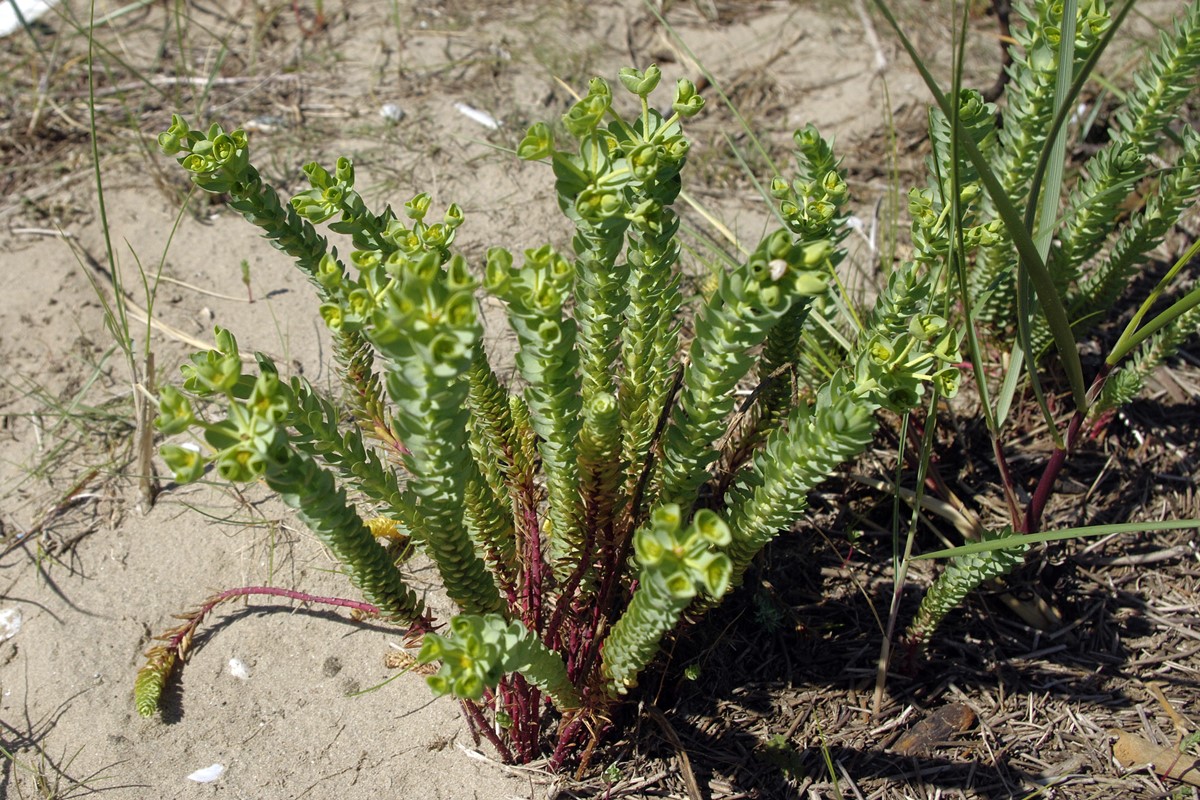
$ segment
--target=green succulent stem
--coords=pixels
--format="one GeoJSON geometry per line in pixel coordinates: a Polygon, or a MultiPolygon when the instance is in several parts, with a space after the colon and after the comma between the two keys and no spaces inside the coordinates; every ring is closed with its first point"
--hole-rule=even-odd
{"type": "Polygon", "coordinates": [[[468,398],[472,413],[470,419],[471,430],[470,445],[495,502],[511,516],[512,508],[510,498],[519,479],[516,466],[518,443],[518,433],[514,426],[510,397],[490,366],[481,347],[472,360],[468,375],[468,398]]]}
{"type": "Polygon", "coordinates": [[[764,437],[781,424],[794,404],[795,384],[798,377],[797,363],[801,357],[801,341],[810,310],[810,304],[797,304],[786,313],[780,323],[773,328],[766,339],[756,371],[760,382],[754,408],[755,412],[753,426],[743,442],[743,447],[753,448],[759,444],[764,437]]]}
{"type": "Polygon", "coordinates": [[[411,623],[425,618],[423,601],[403,580],[386,548],[379,544],[368,527],[348,503],[344,490],[336,486],[333,475],[305,454],[281,450],[273,454],[264,476],[267,483],[313,532],[344,566],[351,581],[384,616],[401,623],[411,623]]]}
{"type": "Polygon", "coordinates": [[[511,407],[511,398],[492,370],[483,351],[480,347],[472,361],[468,376],[470,410],[468,443],[480,476],[469,481],[467,489],[467,511],[478,538],[488,551],[492,568],[504,587],[515,587],[519,581],[517,557],[520,520],[514,513],[513,499],[521,494],[523,477],[518,467],[519,434],[515,427],[511,407]]]}
{"type": "Polygon", "coordinates": [[[634,534],[635,558],[640,568],[636,587],[627,607],[604,642],[602,668],[611,693],[624,694],[636,684],[637,676],[657,651],[662,638],[677,625],[681,614],[699,593],[712,598],[720,597],[729,587],[731,561],[720,549],[730,543],[730,529],[717,514],[708,509],[698,510],[690,524],[685,525],[680,506],[668,503],[654,510],[648,523],[634,534]]]}
{"type": "Polygon", "coordinates": [[[826,277],[821,267],[828,250],[824,242],[798,247],[786,231],[779,231],[765,239],[746,263],[721,280],[718,290],[700,312],[679,395],[662,441],[661,495],[665,500],[690,508],[708,477],[708,468],[720,455],[713,445],[720,437],[735,403],[733,389],[755,363],[751,348],[756,348],[791,307],[824,290],[826,277]]]}
{"type": "Polygon", "coordinates": [[[507,302],[508,317],[518,341],[517,367],[527,384],[524,394],[530,416],[530,424],[542,440],[538,443],[546,479],[549,508],[547,518],[556,572],[563,575],[577,565],[583,540],[582,499],[579,494],[580,478],[577,447],[582,421],[580,365],[576,322],[562,312],[570,287],[574,282],[574,271],[566,261],[549,247],[526,251],[524,265],[515,268],[510,254],[497,248],[488,253],[487,289],[507,302]]]}
{"type": "Polygon", "coordinates": [[[468,370],[482,336],[473,295],[474,284],[460,256],[443,268],[436,257],[428,253],[418,261],[399,264],[399,280],[392,282],[373,315],[369,336],[377,348],[387,356],[386,386],[395,406],[394,424],[410,451],[403,456],[410,475],[404,502],[412,507],[413,534],[435,562],[452,599],[469,613],[494,613],[504,608],[499,591],[468,533],[464,512],[468,485],[480,474],[468,444],[469,392],[468,370]]]}
{"type": "Polygon", "coordinates": [[[653,431],[673,379],[673,362],[678,346],[678,328],[675,317],[682,302],[678,276],[673,268],[679,256],[678,218],[668,206],[679,192],[676,179],[640,202],[629,235],[629,303],[622,332],[621,359],[627,371],[620,388],[622,415],[622,460],[627,468],[626,491],[632,493],[649,456],[653,431]]]}
{"type": "Polygon", "coordinates": [[[853,396],[844,373],[840,373],[819,393],[814,406],[797,405],[785,422],[769,436],[763,448],[739,475],[727,495],[727,513],[733,540],[727,551],[732,563],[732,585],[737,585],[754,557],[779,531],[789,526],[801,515],[807,504],[807,494],[842,464],[854,458],[870,444],[877,426],[871,402],[853,396]]]}
{"type": "Polygon", "coordinates": [[[571,589],[572,594],[582,587],[586,592],[593,587],[597,566],[594,562],[599,539],[611,542],[615,536],[616,511],[623,498],[621,485],[623,472],[620,456],[620,438],[611,434],[620,430],[619,404],[614,394],[595,396],[584,408],[584,422],[581,432],[579,450],[583,512],[589,534],[580,553],[579,579],[571,589]]]}
{"type": "MultiPolygon", "coordinates": [[[[926,592],[916,614],[906,630],[905,639],[913,645],[922,646],[927,644],[936,628],[950,611],[959,606],[966,596],[985,583],[1007,574],[1022,562],[1028,549],[1026,545],[1018,548],[989,550],[985,552],[954,557],[947,563],[946,568],[926,592]]],[[[997,533],[985,532],[983,541],[996,540],[1013,534],[1011,528],[997,533]]]]}
{"type": "Polygon", "coordinates": [[[1145,64],[1135,72],[1132,80],[1134,88],[1125,105],[1117,114],[1119,140],[1140,143],[1145,151],[1153,150],[1177,117],[1177,110],[1194,90],[1194,78],[1200,67],[1200,5],[1189,3],[1183,7],[1171,30],[1160,33],[1159,49],[1150,55],[1145,64]]]}
{"type": "Polygon", "coordinates": [[[585,540],[610,526],[614,507],[619,502],[621,426],[616,407],[617,375],[613,367],[618,361],[623,315],[628,304],[628,267],[618,263],[624,226],[618,221],[597,230],[579,221],[574,241],[576,284],[574,316],[578,322],[581,378],[580,391],[583,419],[578,447],[579,461],[579,485],[582,495],[578,537],[564,566],[590,556],[585,551],[585,540]]]}
{"type": "Polygon", "coordinates": [[[1149,253],[1160,243],[1182,213],[1190,207],[1200,193],[1200,134],[1192,129],[1184,129],[1183,138],[1184,146],[1175,163],[1161,174],[1157,192],[1148,198],[1144,207],[1134,214],[1118,236],[1107,258],[1093,271],[1082,279],[1071,307],[1073,315],[1090,321],[1113,304],[1127,285],[1135,270],[1146,261],[1149,253]]]}
{"type": "Polygon", "coordinates": [[[358,331],[341,330],[336,332],[334,342],[334,357],[341,368],[341,375],[346,391],[350,410],[363,432],[377,439],[386,449],[392,459],[398,462],[407,449],[399,439],[392,425],[382,384],[374,368],[375,360],[374,348],[358,331]]]}
{"type": "Polygon", "coordinates": [[[364,443],[362,431],[356,426],[344,431],[340,428],[341,414],[331,401],[317,393],[306,380],[296,377],[291,381],[292,409],[285,423],[295,431],[289,438],[290,443],[299,450],[317,458],[335,469],[343,478],[376,503],[381,504],[387,515],[402,521],[406,527],[412,528],[411,509],[405,501],[395,470],[364,443]]]}

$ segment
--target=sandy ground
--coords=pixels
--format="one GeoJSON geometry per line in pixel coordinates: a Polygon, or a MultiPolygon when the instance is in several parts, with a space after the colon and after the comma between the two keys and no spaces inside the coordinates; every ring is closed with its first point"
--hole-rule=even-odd
{"type": "MultiPolygon", "coordinates": [[[[225,607],[212,618],[161,717],[141,719],[132,705],[132,679],[150,638],[211,593],[235,585],[273,585],[332,595],[354,596],[323,550],[280,504],[252,489],[240,494],[215,486],[174,487],[167,482],[154,507],[141,514],[129,459],[131,389],[122,357],[113,351],[92,279],[109,298],[102,232],[84,137],[65,134],[56,172],[4,199],[0,215],[0,364],[0,524],[7,544],[0,566],[0,608],[20,612],[20,630],[0,644],[0,738],[11,757],[0,771],[0,797],[227,798],[498,798],[545,796],[555,791],[543,774],[500,767],[471,740],[455,703],[432,699],[422,681],[384,666],[399,633],[327,612],[257,599],[225,607]],[[216,763],[226,770],[213,784],[190,782],[188,774],[216,763]],[[245,663],[248,678],[231,674],[231,658],[245,663]]],[[[453,4],[400,5],[398,26],[378,3],[328,6],[329,29],[309,40],[288,28],[302,23],[284,3],[264,37],[278,63],[254,60],[253,37],[238,34],[237,19],[193,8],[191,32],[227,42],[228,52],[193,47],[176,74],[203,74],[224,57],[212,95],[179,94],[192,117],[197,107],[232,126],[253,124],[256,161],[288,191],[296,191],[302,162],[352,154],[368,198],[402,202],[418,190],[431,191],[437,208],[457,200],[468,216],[458,244],[475,263],[492,243],[515,249],[566,240],[568,230],[555,211],[548,168],[520,163],[508,154],[530,122],[560,114],[571,98],[556,76],[578,85],[590,73],[613,78],[619,66],[660,61],[668,78],[700,76],[679,47],[640,3],[453,9],[453,4]],[[492,131],[455,108],[462,103],[497,119],[492,131]],[[378,116],[384,103],[395,103],[405,116],[393,125],[378,116]]],[[[136,271],[162,269],[153,315],[176,332],[151,335],[160,380],[171,380],[190,349],[180,335],[209,342],[213,324],[232,328],[245,351],[261,350],[321,386],[329,382],[329,347],[304,278],[237,216],[197,201],[179,218],[180,174],[167,159],[140,150],[120,105],[106,101],[101,109],[102,169],[111,241],[133,303],[147,305],[136,271]],[[249,262],[253,304],[242,281],[241,261],[249,262]]],[[[923,91],[885,31],[866,28],[851,2],[722,4],[712,19],[705,4],[671,6],[666,17],[768,142],[780,146],[792,128],[814,121],[849,153],[880,154],[884,110],[920,117],[923,91]]],[[[718,133],[727,123],[710,88],[711,113],[696,125],[696,196],[749,241],[766,225],[765,208],[740,177],[718,133]]],[[[163,7],[111,23],[102,36],[135,64],[172,20],[163,7]]],[[[852,163],[858,206],[870,210],[886,191],[886,166],[852,163]]],[[[148,140],[175,109],[165,99],[144,117],[148,140]]],[[[64,116],[86,120],[78,96],[61,102],[64,116]]],[[[52,14],[45,21],[55,31],[67,24],[52,14]]],[[[937,25],[919,31],[936,44],[937,25]]],[[[144,324],[131,323],[141,348],[144,324]]],[[[264,9],[242,6],[246,19],[264,9]]]]}

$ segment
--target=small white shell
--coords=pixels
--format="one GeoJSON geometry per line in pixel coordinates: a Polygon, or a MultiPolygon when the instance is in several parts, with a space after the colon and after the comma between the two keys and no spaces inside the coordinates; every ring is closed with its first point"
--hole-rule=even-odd
{"type": "Polygon", "coordinates": [[[453,107],[462,114],[473,121],[491,130],[495,130],[500,127],[500,123],[492,116],[486,112],[482,111],[464,103],[456,102],[453,107]]]}
{"type": "Polygon", "coordinates": [[[225,770],[224,764],[215,763],[208,767],[197,770],[187,776],[187,779],[199,783],[210,783],[215,781],[221,777],[225,770]]]}
{"type": "Polygon", "coordinates": [[[382,105],[379,112],[381,117],[387,122],[396,123],[400,122],[405,116],[404,110],[399,106],[393,103],[387,103],[382,105]]]}
{"type": "Polygon", "coordinates": [[[238,658],[234,657],[229,660],[228,665],[229,673],[235,678],[242,680],[248,680],[250,676],[250,671],[244,662],[238,658]]]}
{"type": "Polygon", "coordinates": [[[0,610],[0,642],[11,638],[19,632],[22,624],[22,615],[19,608],[14,607],[0,610]]]}

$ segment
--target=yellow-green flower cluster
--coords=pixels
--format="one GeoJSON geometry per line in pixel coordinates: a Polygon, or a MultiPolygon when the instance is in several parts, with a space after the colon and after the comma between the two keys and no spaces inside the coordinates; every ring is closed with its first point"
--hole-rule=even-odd
{"type": "Polygon", "coordinates": [[[290,390],[280,382],[272,364],[265,362],[260,376],[244,375],[236,339],[226,330],[217,328],[218,350],[196,353],[182,368],[185,391],[199,397],[223,397],[227,404],[227,417],[214,423],[202,422],[196,417],[187,396],[173,387],[167,387],[160,393],[159,414],[156,425],[164,434],[177,434],[198,426],[208,453],[194,443],[164,445],[161,452],[177,483],[186,483],[199,479],[211,463],[221,477],[232,482],[248,482],[261,477],[266,470],[271,451],[282,445],[281,428],[290,412],[290,390]]]}
{"type": "Polygon", "coordinates": [[[460,699],[481,700],[485,690],[496,688],[503,676],[518,672],[531,683],[548,694],[560,712],[579,707],[579,695],[568,679],[563,660],[547,648],[519,622],[509,622],[497,614],[483,615],[459,615],[450,622],[451,636],[432,633],[426,635],[417,660],[423,664],[441,660],[442,664],[437,674],[425,679],[436,695],[450,694],[460,699]]]}
{"type": "Polygon", "coordinates": [[[216,192],[231,191],[241,182],[249,167],[248,141],[245,131],[240,129],[228,133],[216,122],[205,132],[191,130],[184,119],[178,115],[173,115],[170,127],[158,137],[158,144],[161,151],[168,155],[178,155],[181,166],[190,173],[196,184],[209,191],[216,192]]]}
{"type": "Polygon", "coordinates": [[[814,126],[810,125],[794,134],[797,153],[798,175],[790,182],[776,175],[770,186],[771,195],[779,202],[779,210],[791,231],[809,240],[827,237],[835,233],[831,229],[848,197],[848,188],[829,145],[819,134],[814,126]]]}

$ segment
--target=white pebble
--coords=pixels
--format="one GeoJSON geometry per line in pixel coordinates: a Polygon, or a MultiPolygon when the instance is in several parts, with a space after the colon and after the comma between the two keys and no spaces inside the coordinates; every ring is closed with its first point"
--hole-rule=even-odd
{"type": "Polygon", "coordinates": [[[245,663],[238,658],[234,657],[229,660],[228,667],[230,674],[234,677],[241,680],[248,680],[250,676],[249,670],[245,663]]]}
{"type": "Polygon", "coordinates": [[[219,779],[225,770],[224,766],[218,763],[202,769],[197,770],[187,776],[187,779],[199,783],[210,783],[219,779]]]}
{"type": "Polygon", "coordinates": [[[19,608],[14,607],[0,610],[0,642],[11,638],[19,632],[22,622],[22,615],[19,608]]]}
{"type": "Polygon", "coordinates": [[[385,120],[392,123],[398,123],[404,118],[405,112],[398,105],[391,103],[387,103],[382,105],[379,112],[381,117],[385,120]]]}

